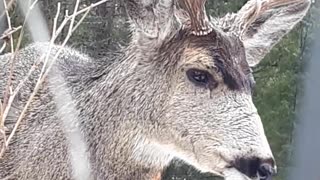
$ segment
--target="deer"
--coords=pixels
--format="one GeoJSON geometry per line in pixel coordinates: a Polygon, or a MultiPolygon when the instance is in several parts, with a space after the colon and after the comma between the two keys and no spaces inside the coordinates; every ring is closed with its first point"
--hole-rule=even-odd
{"type": "MultiPolygon", "coordinates": [[[[268,53],[306,14],[310,6],[310,0],[249,0],[240,10],[221,17],[209,17],[205,10],[205,0],[127,0],[125,3],[131,30],[131,41],[118,56],[101,59],[94,59],[72,48],[52,45],[50,52],[48,43],[34,43],[22,49],[15,55],[12,82],[13,89],[25,77],[37,59],[48,52],[50,59],[62,48],[48,75],[33,99],[16,133],[0,161],[0,179],[17,179],[21,180],[40,179],[123,179],[140,180],[161,179],[165,169],[175,158],[184,161],[202,172],[207,172],[223,177],[228,180],[236,179],[269,180],[276,174],[276,163],[264,131],[263,125],[252,99],[252,92],[255,84],[251,68],[257,65],[268,53]]],[[[36,68],[28,78],[14,100],[5,124],[8,130],[12,129],[18,116],[32,91],[41,68],[36,68]]],[[[0,56],[0,96],[2,99],[8,77],[10,53],[0,56]]]]}

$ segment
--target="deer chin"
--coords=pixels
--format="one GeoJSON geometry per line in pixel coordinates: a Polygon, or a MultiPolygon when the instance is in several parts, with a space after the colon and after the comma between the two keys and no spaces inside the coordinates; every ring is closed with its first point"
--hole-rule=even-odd
{"type": "Polygon", "coordinates": [[[225,180],[259,180],[255,178],[254,179],[250,178],[243,174],[241,172],[234,168],[226,168],[222,173],[225,180]]]}
{"type": "Polygon", "coordinates": [[[259,174],[257,174],[257,177],[251,178],[250,178],[239,171],[235,168],[231,167],[233,168],[227,168],[221,173],[223,174],[222,177],[226,180],[261,180],[265,178],[259,177],[259,174]]]}
{"type": "Polygon", "coordinates": [[[208,172],[217,176],[223,177],[226,180],[259,180],[259,178],[250,178],[235,168],[230,165],[226,159],[221,157],[222,156],[216,156],[213,161],[212,159],[206,162],[202,161],[199,164],[195,163],[191,163],[194,167],[198,168],[201,172],[207,173],[208,172]],[[210,166],[213,165],[211,163],[214,162],[214,166],[210,166]],[[209,165],[208,162],[211,162],[209,165]]]}

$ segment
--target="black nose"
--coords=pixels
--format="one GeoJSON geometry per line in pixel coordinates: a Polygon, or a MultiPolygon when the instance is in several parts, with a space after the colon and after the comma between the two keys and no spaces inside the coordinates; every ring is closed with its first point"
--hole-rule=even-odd
{"type": "Polygon", "coordinates": [[[251,178],[253,178],[259,176],[260,178],[260,180],[271,180],[272,176],[276,174],[275,165],[273,164],[275,164],[273,159],[268,159],[264,160],[259,158],[238,158],[234,163],[234,167],[241,172],[251,178]]]}

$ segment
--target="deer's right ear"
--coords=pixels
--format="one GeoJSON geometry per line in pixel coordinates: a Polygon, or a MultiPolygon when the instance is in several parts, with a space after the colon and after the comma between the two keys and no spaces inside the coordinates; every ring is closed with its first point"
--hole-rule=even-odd
{"type": "Polygon", "coordinates": [[[131,25],[134,35],[137,34],[145,36],[148,38],[159,39],[163,40],[168,34],[172,28],[174,21],[174,14],[173,10],[174,8],[174,4],[173,0],[125,0],[126,9],[129,16],[131,25]]]}

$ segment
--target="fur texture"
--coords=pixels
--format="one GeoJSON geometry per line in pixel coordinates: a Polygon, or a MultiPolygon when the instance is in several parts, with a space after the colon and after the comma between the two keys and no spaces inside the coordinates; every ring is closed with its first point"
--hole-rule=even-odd
{"type": "MultiPolygon", "coordinates": [[[[277,7],[277,10],[269,9],[258,16],[248,27],[246,32],[237,27],[231,26],[237,21],[245,21],[243,13],[251,13],[244,8],[237,13],[215,21],[215,29],[206,36],[195,36],[187,29],[182,29],[177,16],[167,13],[175,10],[173,2],[168,0],[127,0],[127,8],[132,24],[132,39],[130,45],[119,56],[103,60],[92,59],[69,48],[63,48],[49,75],[32,102],[25,117],[4,156],[0,161],[0,179],[140,179],[158,178],[160,173],[170,162],[174,158],[178,158],[205,172],[210,172],[229,177],[239,174],[230,168],[241,158],[256,158],[273,161],[273,157],[265,135],[261,121],[251,98],[252,78],[249,65],[255,65],[271,48],[285,34],[304,16],[310,3],[308,0],[301,0],[298,6],[289,5],[277,7]],[[206,72],[210,78],[205,86],[198,85],[191,81],[186,72],[191,69],[196,69],[206,72]],[[280,26],[284,21],[286,25],[280,26]]],[[[36,63],[38,68],[32,73],[15,99],[5,126],[11,131],[17,118],[33,89],[42,65],[40,57],[48,52],[49,44],[35,43],[19,52],[15,58],[13,84],[14,88],[28,73],[30,68],[36,63]]],[[[8,75],[10,54],[0,57],[0,92],[4,92],[8,75]]],[[[60,47],[52,46],[51,58],[60,47]]]]}

